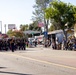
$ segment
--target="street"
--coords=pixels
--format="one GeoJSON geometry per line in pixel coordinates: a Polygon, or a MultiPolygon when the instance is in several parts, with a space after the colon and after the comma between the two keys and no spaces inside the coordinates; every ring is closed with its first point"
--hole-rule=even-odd
{"type": "Polygon", "coordinates": [[[5,52],[7,51],[0,52],[0,75],[76,75],[76,51],[72,51],[58,50],[53,50],[49,48],[44,48],[40,47],[40,48],[38,47],[36,48],[27,48],[26,51],[22,50],[18,51],[20,50],[13,52],[9,51],[5,52]]]}

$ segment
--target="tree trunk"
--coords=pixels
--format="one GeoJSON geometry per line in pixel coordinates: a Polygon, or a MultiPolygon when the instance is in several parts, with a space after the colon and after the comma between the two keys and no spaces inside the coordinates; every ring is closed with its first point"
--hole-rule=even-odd
{"type": "Polygon", "coordinates": [[[44,25],[45,23],[44,32],[47,33],[46,35],[44,34],[45,35],[44,38],[44,47],[48,47],[46,45],[48,39],[48,26],[49,20],[45,20],[44,18],[44,25]]]}

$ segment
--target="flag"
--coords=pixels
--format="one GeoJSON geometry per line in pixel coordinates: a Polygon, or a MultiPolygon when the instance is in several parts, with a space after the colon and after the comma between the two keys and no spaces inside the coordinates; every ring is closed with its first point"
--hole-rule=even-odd
{"type": "Polygon", "coordinates": [[[44,27],[44,23],[40,22],[38,23],[38,27],[44,27]]]}

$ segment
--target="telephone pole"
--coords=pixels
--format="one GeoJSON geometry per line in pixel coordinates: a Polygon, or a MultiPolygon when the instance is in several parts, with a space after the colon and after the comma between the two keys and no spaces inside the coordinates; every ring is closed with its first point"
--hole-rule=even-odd
{"type": "Polygon", "coordinates": [[[4,25],[5,27],[5,35],[6,33],[6,24],[4,25]]]}
{"type": "Polygon", "coordinates": [[[1,32],[2,34],[2,21],[0,21],[1,32]]]}

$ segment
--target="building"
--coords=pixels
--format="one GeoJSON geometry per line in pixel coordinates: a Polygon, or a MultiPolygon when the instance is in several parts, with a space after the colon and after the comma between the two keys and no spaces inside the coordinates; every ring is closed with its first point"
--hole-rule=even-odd
{"type": "MultiPolygon", "coordinates": [[[[51,39],[52,40],[53,38],[54,42],[57,38],[58,39],[59,43],[62,43],[64,35],[64,34],[63,30],[57,30],[49,32],[48,33],[48,39],[51,39]]],[[[65,31],[67,32],[67,37],[68,37],[72,35],[74,35],[74,29],[69,29],[71,30],[66,29],[65,31]]]]}

